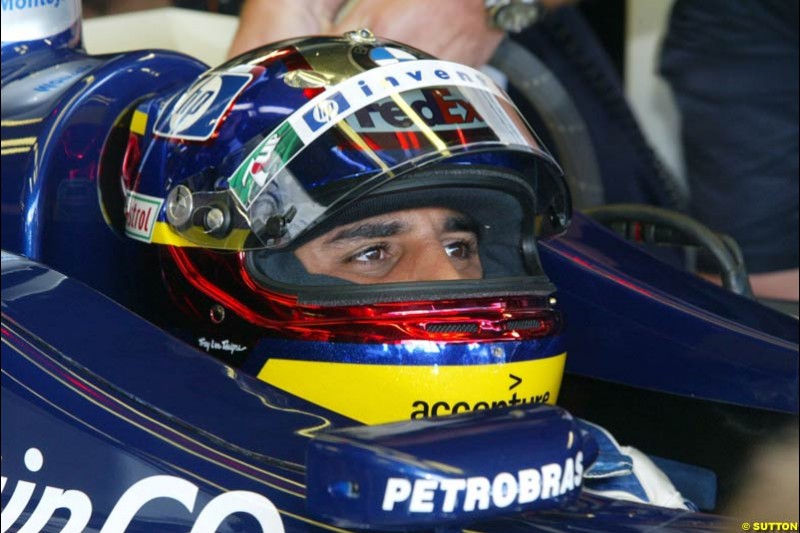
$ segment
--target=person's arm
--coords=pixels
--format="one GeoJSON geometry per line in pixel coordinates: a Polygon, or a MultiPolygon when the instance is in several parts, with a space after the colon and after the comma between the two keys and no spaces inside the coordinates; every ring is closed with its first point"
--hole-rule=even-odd
{"type": "MultiPolygon", "coordinates": [[[[438,58],[478,67],[487,63],[505,35],[502,30],[490,27],[484,0],[246,0],[242,9],[239,26],[228,55],[232,57],[260,45],[291,37],[314,34],[343,34],[348,31],[366,28],[379,37],[393,40],[416,47],[438,58]]],[[[577,0],[538,0],[544,10],[550,10],[577,0]]]]}
{"type": "Polygon", "coordinates": [[[505,35],[502,31],[489,28],[483,0],[363,0],[348,2],[332,28],[334,34],[360,28],[368,28],[377,36],[409,44],[442,59],[477,66],[485,65],[505,35]]]}
{"type": "Polygon", "coordinates": [[[331,22],[345,0],[246,0],[241,9],[238,28],[228,52],[228,57],[233,57],[256,47],[289,38],[318,34],[328,34],[332,32],[331,22]]]}

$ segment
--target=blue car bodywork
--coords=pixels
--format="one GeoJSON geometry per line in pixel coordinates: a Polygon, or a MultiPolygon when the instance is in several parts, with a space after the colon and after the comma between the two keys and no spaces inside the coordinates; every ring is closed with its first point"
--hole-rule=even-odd
{"type": "MultiPolygon", "coordinates": [[[[241,531],[338,531],[369,526],[377,530],[430,529],[496,532],[573,531],[717,530],[726,523],[714,516],[619,502],[578,493],[578,487],[530,501],[489,506],[491,512],[445,508],[439,495],[428,514],[394,513],[385,488],[389,479],[422,480],[435,477],[443,448],[467,478],[490,478],[555,463],[563,465],[591,448],[563,409],[538,406],[465,415],[401,427],[380,427],[359,433],[353,421],[275,389],[198,351],[138,315],[156,321],[162,301],[152,249],[114,233],[97,197],[104,150],[118,140],[120,119],[148,94],[172,91],[193,81],[207,67],[190,57],[158,50],[100,57],[87,56],[79,47],[78,31],[75,27],[50,40],[2,46],[2,248],[2,296],[2,419],[3,531],[55,531],[84,522],[88,531],[241,531]],[[556,440],[571,435],[568,457],[542,435],[556,440]],[[504,453],[498,453],[497,435],[504,435],[504,453]]],[[[738,462],[766,435],[798,419],[798,321],[678,271],[578,214],[566,235],[539,243],[543,268],[558,288],[558,304],[566,319],[564,338],[569,355],[560,404],[573,413],[606,426],[619,438],[658,456],[714,470],[723,494],[736,490],[738,462]]]]}
{"type": "Polygon", "coordinates": [[[572,417],[561,409],[538,405],[396,425],[364,427],[366,434],[354,434],[353,422],[273,388],[190,347],[79,282],[17,255],[2,255],[3,304],[2,449],[4,530],[60,532],[65,524],[87,531],[263,531],[276,532],[347,531],[348,524],[374,526],[374,530],[430,530],[436,519],[449,531],[511,532],[572,531],[720,530],[726,523],[715,516],[627,503],[592,496],[540,499],[532,511],[518,512],[511,506],[502,517],[484,517],[465,509],[372,516],[383,508],[385,479],[428,481],[444,461],[470,479],[495,477],[560,461],[575,448],[590,454],[588,442],[564,449],[565,435],[577,433],[572,417]],[[349,495],[358,486],[358,499],[349,495]]]}

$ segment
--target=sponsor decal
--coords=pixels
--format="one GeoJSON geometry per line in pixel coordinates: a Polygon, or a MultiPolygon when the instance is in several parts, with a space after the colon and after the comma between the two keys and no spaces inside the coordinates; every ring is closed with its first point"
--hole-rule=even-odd
{"type": "Polygon", "coordinates": [[[350,53],[354,62],[366,69],[382,66],[390,65],[405,61],[417,60],[417,58],[408,52],[398,48],[394,47],[373,46],[366,44],[362,44],[352,47],[350,53]]]}
{"type": "MultiPolygon", "coordinates": [[[[476,89],[488,96],[482,100],[485,106],[491,106],[493,122],[502,125],[508,138],[520,144],[529,144],[526,138],[506,116],[495,99],[507,101],[507,97],[488,76],[472,68],[439,60],[422,60],[396,63],[371,69],[348,79],[313,98],[285,120],[278,128],[256,147],[229,179],[230,190],[246,210],[270,182],[305,146],[310,144],[333,126],[359,110],[397,94],[430,87],[459,87],[476,89]],[[252,180],[243,179],[241,175],[269,142],[276,143],[274,152],[282,154],[281,161],[264,179],[265,186],[254,188],[252,180]]],[[[487,119],[482,112],[479,116],[472,107],[468,108],[454,99],[448,100],[444,94],[442,104],[449,120],[455,121],[457,116],[462,121],[487,119]]],[[[444,121],[444,115],[440,107],[437,115],[444,121]]]]}
{"type": "Polygon", "coordinates": [[[264,186],[267,178],[270,175],[271,167],[280,159],[273,156],[278,143],[280,140],[280,136],[274,136],[261,149],[251,163],[248,176],[259,186],[264,186]]]}
{"type": "Polygon", "coordinates": [[[462,512],[466,513],[496,508],[504,508],[562,496],[580,487],[583,471],[583,454],[579,450],[574,457],[567,458],[563,464],[549,463],[537,468],[530,468],[512,472],[500,472],[492,478],[480,476],[463,478],[419,479],[410,480],[405,478],[392,477],[387,480],[382,503],[382,511],[393,512],[398,508],[406,513],[443,513],[462,512]]]}
{"type": "MultiPolygon", "coordinates": [[[[57,36],[63,32],[70,31],[72,35],[77,29],[75,25],[79,22],[81,3],[77,0],[2,0],[2,44],[31,41],[57,36]]],[[[5,66],[2,74],[6,75],[5,66]]]]}
{"type": "Polygon", "coordinates": [[[497,364],[455,365],[384,365],[269,359],[258,374],[259,379],[325,408],[366,424],[373,424],[462,413],[472,411],[534,403],[555,403],[558,395],[566,354],[562,353],[534,360],[497,364]]]}
{"type": "MultiPolygon", "coordinates": [[[[112,506],[100,529],[101,533],[121,533],[127,530],[142,508],[152,501],[169,499],[181,504],[169,506],[176,513],[174,517],[164,517],[171,522],[185,516],[193,522],[190,533],[216,531],[232,514],[245,513],[255,518],[264,533],[284,533],[284,526],[277,509],[271,501],[262,495],[251,491],[227,491],[215,496],[200,510],[194,508],[199,490],[198,486],[187,480],[171,475],[156,475],[141,479],[126,489],[112,506]]],[[[70,512],[62,531],[83,531],[91,520],[94,510],[91,496],[83,491],[46,486],[37,504],[20,525],[20,533],[42,532],[56,511],[61,517],[64,509],[70,512]]],[[[7,500],[2,512],[3,531],[14,525],[26,509],[37,487],[35,483],[19,479],[7,500]]],[[[27,450],[24,456],[25,467],[31,473],[38,473],[44,466],[44,456],[38,448],[32,447],[27,450]]],[[[8,479],[2,475],[2,491],[4,495],[8,479]]]]}
{"type": "Polygon", "coordinates": [[[546,403],[550,402],[550,391],[544,391],[544,393],[528,397],[518,397],[517,393],[513,392],[510,397],[501,400],[481,401],[473,403],[463,400],[457,401],[452,404],[446,401],[437,401],[431,402],[424,400],[418,400],[413,402],[411,406],[411,419],[415,419],[424,418],[482,410],[538,403],[546,403]]]}
{"type": "MultiPolygon", "coordinates": [[[[425,124],[435,131],[441,131],[487,127],[485,122],[472,104],[458,94],[457,90],[450,88],[441,88],[432,90],[415,90],[404,94],[403,98],[418,115],[423,119],[425,124]]],[[[353,114],[355,130],[361,132],[393,132],[397,130],[419,129],[414,123],[399,107],[393,100],[389,100],[368,105],[353,114]]]]}
{"type": "Polygon", "coordinates": [[[271,181],[302,146],[300,139],[290,123],[284,122],[253,151],[244,160],[228,180],[229,186],[234,195],[242,205],[249,206],[260,191],[267,187],[271,181]]]}
{"type": "Polygon", "coordinates": [[[370,59],[377,65],[381,66],[417,59],[415,56],[401,49],[392,47],[377,47],[371,49],[369,52],[370,59]]]}
{"type": "MultiPolygon", "coordinates": [[[[8,83],[3,86],[0,100],[2,109],[13,109],[22,114],[38,113],[43,112],[43,105],[47,102],[51,102],[71,86],[76,83],[101,62],[94,59],[82,59],[77,61],[67,62],[56,65],[34,72],[29,75],[8,83]]],[[[49,105],[44,107],[49,109],[49,105]]]]}
{"type": "Polygon", "coordinates": [[[8,12],[16,10],[23,10],[44,7],[56,8],[60,6],[61,0],[2,0],[2,12],[8,12]]]}
{"type": "Polygon", "coordinates": [[[318,102],[309,110],[303,114],[303,118],[309,128],[312,132],[316,131],[327,124],[332,122],[337,119],[340,114],[346,111],[350,108],[350,104],[341,93],[335,93],[318,102]]]}
{"type": "Polygon", "coordinates": [[[45,93],[60,89],[65,84],[77,78],[94,67],[93,64],[79,65],[73,72],[69,72],[49,79],[43,80],[32,89],[36,92],[45,93]]]}
{"type": "Polygon", "coordinates": [[[199,346],[206,351],[210,353],[211,350],[227,352],[231,354],[246,351],[246,347],[233,342],[227,339],[220,341],[213,339],[208,339],[204,337],[200,337],[197,341],[199,346]]]}
{"type": "Polygon", "coordinates": [[[146,242],[151,242],[156,220],[163,204],[163,199],[132,192],[129,191],[125,214],[126,218],[125,232],[129,237],[146,242]]]}
{"type": "Polygon", "coordinates": [[[174,139],[195,140],[201,141],[209,139],[214,133],[220,121],[236,98],[252,79],[252,75],[248,73],[230,72],[223,72],[210,74],[199,80],[177,99],[170,109],[159,121],[154,129],[155,133],[174,139]]]}

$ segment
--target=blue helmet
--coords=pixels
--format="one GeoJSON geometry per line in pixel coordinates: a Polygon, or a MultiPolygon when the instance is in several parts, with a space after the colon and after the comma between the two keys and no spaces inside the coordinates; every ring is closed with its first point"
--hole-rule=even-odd
{"type": "Polygon", "coordinates": [[[570,197],[559,168],[503,91],[479,70],[435,59],[405,45],[379,40],[363,29],[338,38],[322,37],[287,41],[252,51],[209,71],[179,94],[144,102],[134,111],[122,181],[126,197],[126,235],[160,246],[163,271],[170,295],[181,311],[180,323],[198,346],[297,396],[364,423],[437,415],[533,401],[555,401],[564,365],[559,312],[553,308],[553,287],[539,265],[535,238],[565,230],[570,218],[570,197]],[[298,257],[297,249],[330,231],[374,216],[424,207],[447,208],[474,222],[482,271],[481,279],[411,280],[400,283],[359,284],[309,271],[298,257]],[[509,374],[520,381],[509,393],[509,374]]]}

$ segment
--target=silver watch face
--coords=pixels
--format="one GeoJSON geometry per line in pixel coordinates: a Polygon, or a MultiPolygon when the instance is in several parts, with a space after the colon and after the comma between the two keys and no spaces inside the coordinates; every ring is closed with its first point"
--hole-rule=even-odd
{"type": "Polygon", "coordinates": [[[539,13],[539,9],[537,3],[517,2],[511,2],[497,10],[495,14],[495,22],[496,26],[510,32],[515,33],[519,32],[532,25],[538,17],[539,13]]]}

